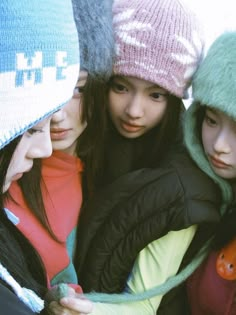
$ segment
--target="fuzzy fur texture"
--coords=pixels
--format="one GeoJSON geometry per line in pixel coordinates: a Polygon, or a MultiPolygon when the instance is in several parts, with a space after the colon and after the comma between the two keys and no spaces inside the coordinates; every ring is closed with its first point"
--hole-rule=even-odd
{"type": "Polygon", "coordinates": [[[79,36],[80,44],[80,59],[81,69],[87,70],[91,76],[103,79],[108,79],[112,72],[114,49],[114,42],[112,24],[112,8],[113,0],[72,0],[74,15],[75,20],[79,36]]]}
{"type": "Polygon", "coordinates": [[[217,38],[210,48],[202,64],[194,76],[193,85],[193,98],[197,101],[222,111],[231,117],[236,120],[236,32],[226,32],[217,38]]]}
{"type": "Polygon", "coordinates": [[[206,157],[202,146],[197,123],[197,114],[202,105],[206,105],[221,111],[236,120],[236,32],[226,32],[217,38],[208,51],[207,55],[195,74],[193,81],[193,97],[194,101],[187,111],[185,117],[184,130],[186,146],[192,157],[201,169],[211,177],[221,188],[223,200],[222,209],[222,213],[231,200],[232,194],[231,188],[228,182],[217,176],[212,170],[206,157]]]}

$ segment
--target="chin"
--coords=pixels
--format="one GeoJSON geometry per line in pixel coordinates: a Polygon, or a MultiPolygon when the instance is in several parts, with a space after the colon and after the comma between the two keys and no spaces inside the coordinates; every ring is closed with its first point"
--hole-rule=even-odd
{"type": "Polygon", "coordinates": [[[234,180],[236,178],[236,174],[231,174],[228,172],[215,170],[215,173],[220,177],[226,180],[234,180]]]}
{"type": "Polygon", "coordinates": [[[52,143],[52,147],[54,151],[62,151],[67,149],[67,146],[65,144],[57,142],[58,143],[52,143]]]}

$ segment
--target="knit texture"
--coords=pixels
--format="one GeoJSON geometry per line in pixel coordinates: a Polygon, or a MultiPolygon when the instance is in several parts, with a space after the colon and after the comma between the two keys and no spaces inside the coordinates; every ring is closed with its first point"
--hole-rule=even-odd
{"type": "Polygon", "coordinates": [[[79,35],[80,41],[80,47],[81,69],[86,70],[93,77],[103,79],[108,79],[112,73],[112,69],[114,53],[114,39],[112,25],[112,6],[113,0],[86,0],[80,1],[76,0],[72,0],[75,21],[79,35]]]}
{"type": "Polygon", "coordinates": [[[16,1],[0,0],[0,39],[0,149],[16,137],[24,132],[29,128],[58,109],[72,97],[73,93],[73,89],[77,80],[79,71],[79,55],[78,36],[73,18],[72,4],[70,0],[49,0],[45,1],[29,0],[16,1]]]}
{"type": "Polygon", "coordinates": [[[159,85],[178,97],[182,98],[187,96],[186,90],[189,87],[192,76],[202,58],[204,45],[203,40],[202,31],[194,13],[190,10],[178,0],[115,0],[113,7],[113,23],[115,36],[116,50],[116,57],[113,70],[116,75],[134,76],[155,83],[159,85]]]}
{"type": "Polygon", "coordinates": [[[227,181],[217,176],[211,168],[209,163],[204,153],[197,124],[197,114],[202,105],[206,105],[221,111],[236,120],[236,37],[236,32],[226,32],[217,38],[210,48],[206,57],[194,76],[193,83],[193,95],[194,101],[186,113],[184,126],[185,128],[185,143],[193,159],[195,160],[199,167],[218,183],[221,188],[223,200],[222,213],[223,213],[226,205],[231,201],[232,195],[231,188],[227,181]]]}

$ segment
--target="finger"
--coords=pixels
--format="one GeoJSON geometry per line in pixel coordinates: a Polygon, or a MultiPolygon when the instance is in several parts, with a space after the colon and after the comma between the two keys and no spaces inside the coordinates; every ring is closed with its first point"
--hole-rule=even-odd
{"type": "Polygon", "coordinates": [[[50,314],[51,315],[81,315],[81,313],[76,311],[74,311],[59,305],[59,306],[54,305],[50,305],[50,310],[49,308],[50,314]]]}
{"type": "Polygon", "coordinates": [[[48,307],[49,313],[50,311],[50,315],[52,314],[53,315],[58,315],[62,314],[62,306],[61,306],[56,302],[54,301],[50,303],[48,307]]]}
{"type": "Polygon", "coordinates": [[[71,310],[67,308],[61,306],[57,307],[54,305],[50,307],[51,309],[49,310],[50,314],[51,315],[86,315],[89,313],[83,313],[76,311],[71,310]]]}
{"type": "Polygon", "coordinates": [[[65,297],[61,299],[60,300],[60,305],[61,305],[74,311],[76,311],[82,313],[88,314],[91,312],[92,312],[93,307],[93,303],[87,299],[83,298],[65,297]]]}
{"type": "Polygon", "coordinates": [[[68,286],[67,293],[66,297],[67,296],[74,297],[78,294],[76,292],[72,287],[68,286]]]}

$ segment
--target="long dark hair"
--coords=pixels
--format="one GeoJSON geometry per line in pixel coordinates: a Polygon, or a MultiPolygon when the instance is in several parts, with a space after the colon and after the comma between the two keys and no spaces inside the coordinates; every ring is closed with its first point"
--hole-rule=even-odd
{"type": "Polygon", "coordinates": [[[163,160],[166,156],[168,151],[172,146],[171,152],[179,150],[180,146],[182,149],[182,114],[185,109],[182,100],[173,95],[168,95],[167,98],[168,104],[163,118],[159,125],[150,131],[151,136],[150,137],[148,151],[143,151],[144,156],[145,166],[152,167],[157,167],[163,160]]]}
{"type": "Polygon", "coordinates": [[[31,289],[43,297],[46,291],[46,280],[44,276],[44,272],[42,262],[29,242],[15,226],[9,221],[3,208],[4,201],[7,197],[7,193],[3,194],[3,188],[8,168],[14,152],[21,138],[21,136],[12,141],[2,149],[0,151],[0,203],[1,207],[0,214],[0,261],[2,264],[16,280],[21,285],[31,289]]]}
{"type": "Polygon", "coordinates": [[[90,194],[92,194],[96,186],[96,180],[102,172],[104,166],[103,164],[106,126],[107,122],[106,112],[107,104],[107,93],[108,89],[107,84],[104,80],[96,79],[90,76],[88,76],[82,96],[82,119],[87,122],[87,126],[82,134],[78,139],[76,148],[77,156],[81,158],[85,166],[83,188],[90,194]]]}
{"type": "MultiPolygon", "coordinates": [[[[98,79],[96,79],[88,75],[81,97],[82,110],[81,115],[82,122],[87,122],[87,126],[77,141],[76,150],[77,156],[84,162],[83,183],[83,199],[87,198],[88,195],[92,194],[96,183],[96,179],[101,171],[103,156],[104,137],[106,125],[106,115],[104,114],[106,106],[107,94],[107,85],[105,81],[98,79]]],[[[47,230],[55,241],[61,242],[54,233],[50,226],[43,200],[42,189],[46,189],[41,174],[41,160],[36,160],[30,172],[24,174],[24,175],[18,182],[26,202],[29,208],[39,221],[47,230]]]]}
{"type": "Polygon", "coordinates": [[[3,190],[5,182],[7,171],[14,152],[19,142],[20,142],[21,136],[20,136],[16,138],[3,148],[0,151],[0,175],[1,173],[0,180],[0,193],[1,195],[0,200],[0,204],[1,210],[3,207],[3,197],[4,193],[3,190]]]}
{"type": "Polygon", "coordinates": [[[109,113],[107,113],[107,127],[104,152],[104,165],[103,172],[100,176],[99,181],[98,188],[108,184],[120,176],[134,170],[146,167],[154,168],[159,166],[165,158],[173,153],[184,150],[182,132],[182,114],[185,109],[182,100],[172,95],[168,95],[166,111],[160,123],[148,132],[141,136],[134,139],[128,139],[119,134],[114,125],[109,117],[109,113]]]}

